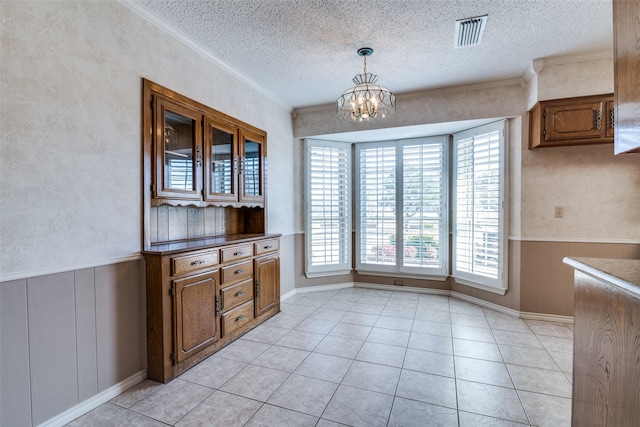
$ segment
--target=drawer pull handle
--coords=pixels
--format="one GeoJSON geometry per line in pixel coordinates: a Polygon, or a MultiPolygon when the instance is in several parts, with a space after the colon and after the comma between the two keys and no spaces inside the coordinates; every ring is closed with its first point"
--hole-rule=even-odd
{"type": "Polygon", "coordinates": [[[270,245],[266,245],[268,246],[264,246],[264,249],[270,249],[274,246],[270,245]]]}
{"type": "Polygon", "coordinates": [[[194,260],[196,261],[192,261],[191,264],[192,266],[197,265],[199,265],[205,263],[205,261],[203,260],[194,260]]]}
{"type": "Polygon", "coordinates": [[[242,315],[235,319],[236,322],[243,321],[247,318],[246,317],[245,315],[242,315]]]}
{"type": "Polygon", "coordinates": [[[244,269],[240,269],[236,271],[235,270],[235,274],[240,274],[244,273],[244,269]]]}
{"type": "Polygon", "coordinates": [[[239,252],[235,252],[234,255],[235,256],[239,256],[244,255],[244,252],[242,251],[237,251],[239,252]]]}
{"type": "Polygon", "coordinates": [[[244,291],[243,291],[239,291],[241,292],[236,293],[235,297],[236,295],[236,297],[240,297],[246,294],[245,293],[244,291]]]}

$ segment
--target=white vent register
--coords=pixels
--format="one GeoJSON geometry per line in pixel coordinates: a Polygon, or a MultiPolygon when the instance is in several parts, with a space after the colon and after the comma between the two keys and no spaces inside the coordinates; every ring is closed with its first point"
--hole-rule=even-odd
{"type": "Polygon", "coordinates": [[[455,48],[477,45],[481,43],[484,30],[488,15],[480,16],[471,18],[467,18],[456,21],[455,30],[455,48]]]}

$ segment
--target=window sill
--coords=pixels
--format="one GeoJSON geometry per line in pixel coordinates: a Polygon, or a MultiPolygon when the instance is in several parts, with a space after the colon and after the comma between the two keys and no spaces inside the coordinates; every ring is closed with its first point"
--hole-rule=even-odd
{"type": "Polygon", "coordinates": [[[500,295],[505,295],[508,288],[501,288],[487,285],[453,276],[451,276],[457,284],[471,287],[485,291],[500,295]]]}

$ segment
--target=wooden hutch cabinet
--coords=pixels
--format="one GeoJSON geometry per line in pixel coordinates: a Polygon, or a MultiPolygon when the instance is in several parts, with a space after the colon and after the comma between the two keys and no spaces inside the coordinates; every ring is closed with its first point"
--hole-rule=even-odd
{"type": "Polygon", "coordinates": [[[542,101],[538,102],[530,112],[530,129],[529,148],[612,143],[614,135],[614,113],[613,94],[590,96],[542,101]]]}
{"type": "Polygon", "coordinates": [[[143,176],[144,256],[146,264],[147,343],[147,373],[150,380],[167,382],[280,311],[280,284],[279,235],[266,233],[266,170],[267,140],[265,132],[147,80],[143,80],[143,176]],[[148,232],[151,228],[172,227],[180,217],[194,222],[176,227],[185,230],[186,235],[173,239],[162,239],[166,234],[148,232]],[[213,233],[190,237],[191,225],[205,218],[215,218],[216,225],[213,233]],[[168,218],[164,209],[168,206],[173,217],[168,218]]]}

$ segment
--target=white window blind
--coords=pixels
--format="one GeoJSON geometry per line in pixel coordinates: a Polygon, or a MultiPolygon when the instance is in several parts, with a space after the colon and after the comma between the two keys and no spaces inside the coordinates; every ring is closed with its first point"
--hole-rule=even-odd
{"type": "Polygon", "coordinates": [[[191,157],[180,153],[169,152],[165,152],[165,182],[167,182],[167,188],[189,191],[194,190],[193,179],[193,170],[191,157]]]}
{"type": "Polygon", "coordinates": [[[396,266],[395,238],[397,230],[396,223],[396,145],[389,143],[371,143],[359,145],[357,149],[357,164],[358,218],[359,264],[386,265],[396,266]]]}
{"type": "Polygon", "coordinates": [[[504,278],[504,270],[505,234],[504,230],[505,158],[504,122],[499,122],[454,135],[454,172],[453,189],[454,193],[453,268],[453,275],[456,281],[503,294],[506,290],[506,282],[504,278]]]}
{"type": "Polygon", "coordinates": [[[351,271],[351,146],[346,143],[312,140],[305,140],[305,173],[306,223],[306,275],[312,276],[316,274],[343,274],[351,271]]]}
{"type": "Polygon", "coordinates": [[[439,138],[433,143],[424,143],[418,144],[412,143],[404,144],[402,148],[402,227],[403,243],[402,261],[403,267],[431,268],[435,274],[447,274],[446,265],[448,242],[448,236],[446,206],[447,195],[446,162],[446,138],[439,138]]]}
{"type": "Polygon", "coordinates": [[[447,276],[446,261],[448,254],[448,239],[446,205],[447,192],[446,163],[447,137],[436,137],[411,140],[358,144],[356,149],[357,193],[357,228],[358,254],[356,266],[359,271],[397,272],[443,276],[447,276]]]}

